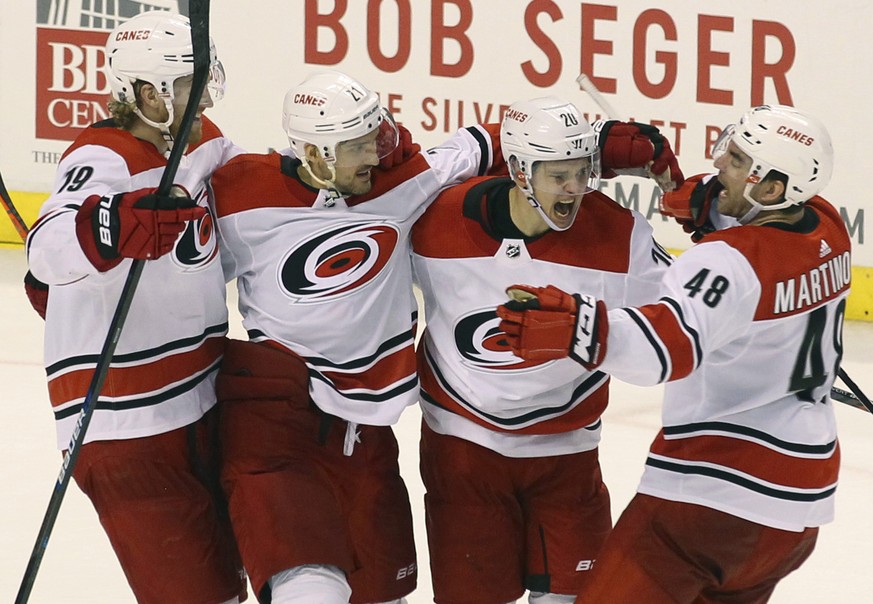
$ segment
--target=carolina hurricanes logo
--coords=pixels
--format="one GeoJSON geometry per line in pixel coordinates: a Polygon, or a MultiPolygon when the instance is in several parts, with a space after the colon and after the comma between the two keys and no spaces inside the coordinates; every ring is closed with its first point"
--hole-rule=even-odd
{"type": "Polygon", "coordinates": [[[505,333],[498,328],[500,320],[493,308],[473,311],[461,317],[456,323],[454,329],[455,342],[459,352],[466,363],[479,368],[504,371],[511,370],[521,370],[541,366],[543,363],[526,361],[514,355],[508,344],[505,333]]]}
{"type": "Polygon", "coordinates": [[[384,224],[377,225],[361,224],[337,228],[317,235],[301,243],[290,251],[280,265],[278,275],[281,288],[289,295],[302,301],[312,301],[338,297],[363,286],[375,278],[386,266],[396,247],[399,239],[399,232],[396,227],[384,224]]]}
{"type": "Polygon", "coordinates": [[[178,263],[187,268],[199,267],[205,265],[215,257],[218,249],[215,231],[215,218],[210,206],[205,204],[206,213],[201,219],[188,222],[186,227],[176,244],[175,251],[175,258],[178,263]]]}

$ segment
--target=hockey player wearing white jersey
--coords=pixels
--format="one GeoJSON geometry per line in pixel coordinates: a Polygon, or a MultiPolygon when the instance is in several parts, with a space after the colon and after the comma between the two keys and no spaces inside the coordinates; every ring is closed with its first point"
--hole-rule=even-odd
{"type": "Polygon", "coordinates": [[[344,73],[317,72],[286,93],[283,121],[295,157],[275,153],[237,157],[213,176],[223,256],[228,275],[238,278],[241,314],[251,342],[230,342],[217,387],[222,409],[223,482],[244,562],[260,601],[346,603],[398,602],[415,588],[417,573],[410,502],[399,472],[397,443],[391,427],[406,407],[418,401],[414,349],[417,309],[411,286],[409,231],[432,197],[445,186],[485,172],[491,166],[496,137],[480,126],[464,129],[440,147],[423,154],[381,105],[377,94],[344,73]],[[377,168],[398,153],[408,159],[388,170],[377,168]]]}
{"type": "Polygon", "coordinates": [[[227,333],[225,287],[206,182],[213,170],[239,152],[203,114],[223,84],[220,63],[213,57],[213,78],[201,101],[176,179],[181,197],[160,197],[155,194],[190,94],[193,72],[190,26],[186,17],[157,11],[132,18],[110,33],[106,48],[113,119],[88,127],[62,155],[54,188],[27,240],[27,254],[31,273],[50,286],[45,327],[45,360],[49,392],[57,424],[58,447],[67,448],[132,260],[147,260],[121,336],[75,467],[74,479],[93,503],[137,600],[144,603],[199,602],[215,604],[245,600],[245,579],[218,485],[214,438],[217,422],[210,411],[216,403],[214,384],[227,333]]]}
{"type": "MultiPolygon", "coordinates": [[[[501,125],[501,145],[511,176],[475,178],[442,192],[412,230],[414,274],[424,296],[428,325],[418,350],[422,411],[421,470],[424,483],[428,539],[435,603],[444,604],[512,603],[529,589],[532,604],[571,602],[586,581],[611,527],[609,496],[602,479],[598,458],[602,413],[608,402],[609,375],[599,370],[584,371],[571,359],[526,362],[511,354],[494,308],[505,298],[506,287],[517,281],[556,285],[572,291],[589,289],[616,306],[656,301],[664,273],[673,258],[653,240],[652,229],[640,213],[623,208],[598,191],[601,169],[597,136],[575,106],[552,96],[512,104],[501,125]]],[[[673,184],[682,184],[681,173],[673,162],[673,184]]]]}
{"type": "MultiPolygon", "coordinates": [[[[789,107],[763,106],[748,110],[737,124],[727,127],[713,150],[718,181],[697,179],[695,186],[664,197],[665,210],[685,223],[700,241],[667,270],[664,296],[656,304],[607,310],[599,295],[563,295],[557,303],[540,300],[538,310],[508,304],[498,309],[513,348],[521,357],[573,357],[589,370],[598,369],[639,385],[666,382],[662,428],[652,444],[638,492],[620,518],[599,559],[590,589],[580,593],[578,602],[645,603],[701,602],[759,603],[767,601],[781,578],[800,566],[813,550],[819,527],[833,519],[840,453],[830,393],[841,358],[843,320],[851,276],[850,239],[837,209],[817,195],[828,183],[834,162],[828,132],[818,119],[789,107]],[[736,226],[713,232],[709,204],[736,226]]],[[[523,287],[530,296],[539,296],[539,289],[523,287]]]]}

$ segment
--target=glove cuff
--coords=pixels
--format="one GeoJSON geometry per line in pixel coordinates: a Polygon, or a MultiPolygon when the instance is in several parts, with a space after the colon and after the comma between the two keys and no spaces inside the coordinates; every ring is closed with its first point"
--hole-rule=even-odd
{"type": "Polygon", "coordinates": [[[95,195],[88,197],[79,209],[75,218],[76,226],[76,233],[80,246],[88,260],[100,272],[106,272],[119,264],[122,259],[118,253],[111,245],[110,229],[112,222],[112,212],[111,203],[101,206],[102,197],[95,195]],[[101,212],[103,219],[105,224],[101,224],[101,212]],[[109,243],[103,241],[104,237],[109,243]]]}
{"type": "Polygon", "coordinates": [[[606,344],[608,332],[608,323],[605,319],[606,308],[604,303],[589,295],[574,294],[577,304],[576,323],[574,335],[569,356],[587,369],[591,370],[601,364],[606,352],[606,344]]]}

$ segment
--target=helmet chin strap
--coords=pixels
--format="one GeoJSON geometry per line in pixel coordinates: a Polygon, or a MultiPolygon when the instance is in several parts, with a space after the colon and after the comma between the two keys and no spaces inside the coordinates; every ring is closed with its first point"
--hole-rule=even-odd
{"type": "Polygon", "coordinates": [[[168,118],[163,122],[156,122],[146,117],[141,111],[139,107],[134,107],[134,113],[145,123],[159,130],[168,147],[164,155],[168,157],[174,145],[174,138],[170,132],[168,127],[172,124],[174,117],[174,109],[171,100],[166,97],[162,99],[168,112],[168,118]]]}
{"type": "Polygon", "coordinates": [[[314,174],[308,161],[304,158],[300,158],[302,164],[309,174],[313,181],[325,188],[330,192],[331,197],[336,198],[343,198],[347,196],[340,191],[334,182],[336,175],[335,169],[332,163],[328,162],[325,162],[330,172],[330,176],[329,179],[323,179],[314,174]]]}
{"type": "Polygon", "coordinates": [[[533,192],[528,192],[526,189],[524,193],[527,198],[527,202],[535,209],[546,224],[554,231],[565,231],[571,227],[576,220],[576,216],[579,212],[579,203],[573,210],[573,214],[569,224],[564,227],[560,227],[553,222],[551,218],[549,218],[539,201],[534,197],[533,192]]]}
{"type": "Polygon", "coordinates": [[[772,205],[764,205],[755,200],[750,193],[756,183],[747,182],[744,189],[743,194],[744,199],[753,206],[737,221],[742,225],[746,225],[755,218],[763,211],[772,211],[784,209],[799,203],[786,200],[781,203],[772,205]]]}

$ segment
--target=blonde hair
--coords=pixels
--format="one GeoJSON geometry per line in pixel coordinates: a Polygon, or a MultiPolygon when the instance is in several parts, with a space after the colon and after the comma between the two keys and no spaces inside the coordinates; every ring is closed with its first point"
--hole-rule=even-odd
{"type": "Polygon", "coordinates": [[[121,102],[112,97],[108,103],[109,113],[118,126],[123,129],[129,130],[138,117],[134,110],[140,106],[140,101],[139,96],[142,86],[147,83],[141,80],[136,80],[133,87],[135,102],[121,102]]]}

